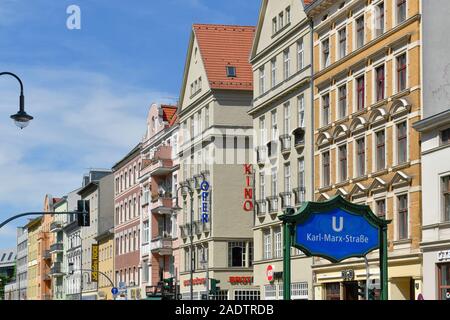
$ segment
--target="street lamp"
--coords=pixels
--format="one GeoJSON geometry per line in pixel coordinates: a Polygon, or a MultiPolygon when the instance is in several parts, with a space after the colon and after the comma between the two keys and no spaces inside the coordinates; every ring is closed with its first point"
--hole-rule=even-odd
{"type": "Polygon", "coordinates": [[[0,76],[5,75],[9,75],[17,79],[20,85],[20,90],[19,111],[15,114],[10,116],[11,119],[13,119],[15,124],[21,129],[23,129],[28,126],[30,121],[33,120],[33,117],[29,115],[25,112],[25,100],[23,92],[23,84],[20,78],[16,75],[10,72],[2,72],[1,71],[0,76]]]}
{"type": "Polygon", "coordinates": [[[178,194],[179,190],[183,188],[187,188],[189,190],[190,198],[190,205],[191,209],[190,214],[190,255],[191,259],[190,276],[190,299],[192,302],[193,298],[193,276],[195,264],[194,248],[193,241],[194,236],[193,233],[194,213],[193,202],[194,190],[188,185],[183,185],[179,187],[178,187],[176,191],[176,206],[172,209],[176,210],[180,210],[181,208],[178,203],[178,194]]]}

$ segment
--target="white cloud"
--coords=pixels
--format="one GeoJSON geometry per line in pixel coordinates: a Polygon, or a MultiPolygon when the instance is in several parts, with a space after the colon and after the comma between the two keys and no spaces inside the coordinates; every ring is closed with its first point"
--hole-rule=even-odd
{"type": "Polygon", "coordinates": [[[98,73],[58,69],[26,69],[18,73],[26,75],[25,83],[26,111],[35,117],[30,126],[23,130],[16,128],[8,116],[17,111],[18,101],[18,89],[14,79],[7,81],[1,79],[0,86],[0,220],[12,214],[8,209],[21,211],[38,210],[42,209],[45,194],[49,193],[55,196],[61,196],[80,186],[82,175],[90,168],[109,168],[124,156],[139,142],[144,133],[147,112],[151,102],[167,102],[163,97],[174,96],[170,94],[128,86],[119,79],[115,80],[98,73]]]}

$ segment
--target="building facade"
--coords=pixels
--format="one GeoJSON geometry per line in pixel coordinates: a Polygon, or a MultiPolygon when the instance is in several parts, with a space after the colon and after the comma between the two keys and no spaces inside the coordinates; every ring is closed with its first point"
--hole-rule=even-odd
{"type": "Polygon", "coordinates": [[[27,228],[23,227],[19,227],[17,230],[17,248],[16,281],[18,294],[17,295],[18,300],[27,300],[27,280],[28,258],[28,232],[27,228]]]}
{"type": "MultiPolygon", "coordinates": [[[[281,0],[263,0],[251,57],[253,71],[254,91],[253,108],[248,112],[252,116],[255,135],[255,183],[256,211],[254,227],[255,256],[254,269],[255,284],[261,288],[261,298],[267,300],[283,299],[283,283],[279,277],[272,277],[273,273],[278,274],[283,271],[283,244],[282,225],[277,216],[287,207],[299,207],[303,203],[312,199],[313,195],[312,121],[311,64],[311,37],[310,26],[301,1],[281,0]]],[[[312,260],[297,250],[292,251],[292,298],[297,299],[312,299],[313,293],[311,270],[312,260]]]]}
{"type": "MultiPolygon", "coordinates": [[[[320,201],[340,194],[356,204],[368,204],[376,214],[392,221],[388,229],[389,251],[389,299],[414,299],[422,290],[422,256],[420,251],[421,233],[421,163],[419,135],[411,126],[421,117],[421,33],[419,0],[398,1],[394,0],[365,1],[357,0],[337,1],[315,0],[306,7],[307,14],[313,20],[314,54],[314,112],[315,200],[320,201]]],[[[331,264],[322,259],[314,258],[313,273],[316,299],[358,299],[358,284],[366,281],[366,268],[362,259],[350,259],[338,264],[331,264]],[[343,275],[350,269],[355,276],[350,279],[344,279],[343,275]]],[[[371,279],[379,279],[378,254],[374,252],[368,256],[371,279]]]]}
{"type": "MultiPolygon", "coordinates": [[[[50,232],[53,233],[53,242],[50,248],[52,255],[52,264],[50,270],[50,274],[52,278],[52,300],[65,300],[64,280],[66,269],[64,267],[64,259],[65,249],[64,251],[65,234],[63,230],[64,225],[67,218],[65,215],[59,215],[55,214],[53,217],[53,221],[50,226],[50,232]]],[[[64,197],[54,204],[54,213],[63,212],[68,212],[68,205],[66,198],[64,197]]]]}
{"type": "Polygon", "coordinates": [[[99,235],[95,238],[98,244],[99,260],[99,265],[98,294],[98,300],[114,300],[111,289],[115,286],[114,279],[114,235],[113,231],[114,223],[111,219],[109,226],[105,225],[99,231],[99,235]]]}
{"type": "Polygon", "coordinates": [[[176,201],[176,191],[178,187],[178,172],[179,166],[177,153],[178,149],[178,125],[176,121],[177,106],[152,104],[149,111],[147,122],[147,131],[143,139],[141,151],[142,165],[139,174],[139,181],[143,198],[141,205],[141,228],[142,237],[141,246],[142,294],[145,294],[146,288],[151,287],[156,288],[164,279],[177,278],[176,272],[178,264],[177,254],[178,242],[178,212],[174,208],[176,201]]]}
{"type": "Polygon", "coordinates": [[[180,97],[179,119],[183,138],[179,148],[181,175],[180,216],[181,241],[180,246],[180,292],[183,298],[197,300],[208,294],[209,279],[221,280],[219,292],[212,298],[217,299],[228,299],[259,298],[259,290],[253,284],[253,221],[252,212],[248,212],[243,209],[245,184],[244,165],[250,163],[252,143],[252,119],[247,113],[252,104],[253,85],[251,67],[249,59],[255,28],[253,27],[195,24],[192,29],[180,97]]]}
{"type": "Polygon", "coordinates": [[[17,294],[16,285],[14,280],[16,273],[15,267],[16,265],[16,258],[17,248],[12,248],[10,249],[6,249],[0,250],[0,300],[12,300],[17,294]]]}
{"type": "Polygon", "coordinates": [[[117,299],[140,299],[141,295],[140,253],[141,233],[140,227],[141,205],[141,192],[138,180],[141,167],[141,143],[134,148],[121,160],[116,164],[112,168],[114,175],[114,208],[115,212],[114,217],[115,251],[114,271],[115,283],[120,289],[120,293],[117,299]]]}
{"type": "Polygon", "coordinates": [[[82,200],[87,200],[90,204],[90,226],[81,228],[82,266],[82,300],[98,300],[97,294],[100,275],[92,270],[98,269],[98,245],[96,238],[99,234],[99,226],[106,224],[113,219],[113,176],[110,170],[94,170],[84,177],[83,186],[78,192],[82,200]]]}
{"type": "Polygon", "coordinates": [[[27,300],[40,300],[40,285],[38,277],[40,273],[40,262],[38,258],[38,253],[40,246],[41,234],[41,230],[42,216],[32,220],[24,227],[27,229],[28,237],[28,250],[27,257],[28,255],[27,276],[27,300]]]}

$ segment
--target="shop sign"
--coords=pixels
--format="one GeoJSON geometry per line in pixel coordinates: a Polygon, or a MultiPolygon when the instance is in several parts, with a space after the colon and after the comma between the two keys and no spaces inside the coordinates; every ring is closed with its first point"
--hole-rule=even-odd
{"type": "Polygon", "coordinates": [[[231,276],[230,278],[229,276],[229,281],[232,285],[236,285],[240,284],[245,285],[249,285],[253,284],[253,277],[249,276],[231,276]]]}
{"type": "Polygon", "coordinates": [[[253,177],[253,166],[250,164],[245,164],[244,167],[245,184],[244,195],[244,199],[243,210],[247,212],[253,211],[254,207],[253,196],[253,187],[252,183],[253,177]]]}
{"type": "Polygon", "coordinates": [[[204,224],[209,222],[209,189],[210,187],[208,182],[207,181],[203,181],[201,184],[201,188],[202,210],[202,223],[204,224]]]}
{"type": "Polygon", "coordinates": [[[272,282],[274,279],[274,267],[271,265],[269,265],[266,270],[266,275],[269,282],[272,282]]]}
{"type": "Polygon", "coordinates": [[[445,250],[447,251],[442,251],[438,252],[438,260],[439,262],[448,261],[450,260],[450,250],[445,250]]]}
{"type": "Polygon", "coordinates": [[[92,270],[91,275],[91,281],[94,282],[98,282],[98,278],[99,262],[99,248],[98,244],[92,244],[91,267],[92,270]]]}
{"type": "MultiPolygon", "coordinates": [[[[193,283],[194,287],[196,285],[202,285],[206,284],[206,278],[197,278],[193,279],[193,283]]],[[[183,282],[185,287],[190,286],[191,282],[190,280],[186,280],[183,282]]]]}

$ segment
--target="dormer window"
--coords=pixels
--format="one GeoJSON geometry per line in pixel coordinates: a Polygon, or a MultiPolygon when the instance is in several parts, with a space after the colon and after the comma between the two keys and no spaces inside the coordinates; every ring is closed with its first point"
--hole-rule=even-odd
{"type": "Polygon", "coordinates": [[[227,77],[232,77],[232,78],[236,77],[236,67],[232,66],[226,66],[227,77]]]}

